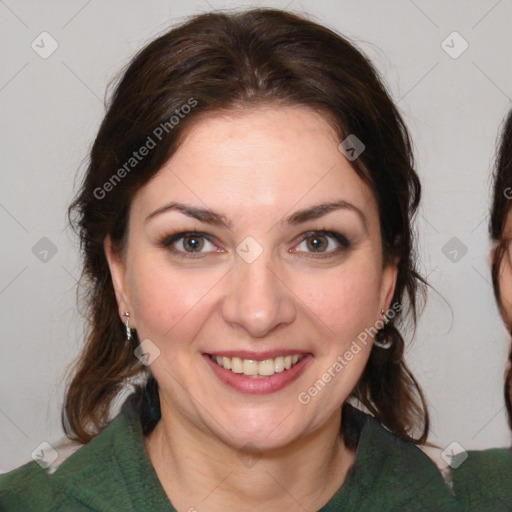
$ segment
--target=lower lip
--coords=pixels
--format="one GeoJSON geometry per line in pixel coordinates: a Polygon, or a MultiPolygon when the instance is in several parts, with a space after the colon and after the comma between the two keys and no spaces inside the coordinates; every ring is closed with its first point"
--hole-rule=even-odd
{"type": "Polygon", "coordinates": [[[237,391],[248,394],[263,395],[271,394],[281,390],[295,381],[303,372],[312,360],[313,356],[310,354],[305,355],[297,364],[288,370],[266,377],[249,377],[242,374],[237,374],[220,366],[211,359],[209,355],[205,354],[203,356],[215,374],[221,381],[237,391]]]}

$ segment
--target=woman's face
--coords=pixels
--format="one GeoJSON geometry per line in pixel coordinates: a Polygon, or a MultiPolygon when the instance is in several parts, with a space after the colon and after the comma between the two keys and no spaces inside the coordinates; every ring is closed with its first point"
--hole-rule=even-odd
{"type": "Polygon", "coordinates": [[[248,442],[263,450],[281,447],[324,426],[339,422],[341,406],[360,378],[373,344],[365,329],[381,325],[381,309],[387,310],[393,294],[397,268],[383,265],[378,210],[373,194],[340,151],[336,133],[320,115],[306,108],[269,107],[204,119],[195,124],[176,153],[148,184],[139,190],[131,204],[127,242],[120,260],[113,256],[106,245],[120,310],[130,312],[130,323],[152,353],[161,352],[149,366],[159,385],[162,406],[188,425],[239,449],[248,442]]]}
{"type": "MultiPolygon", "coordinates": [[[[508,331],[512,333],[512,273],[511,260],[509,256],[508,250],[506,250],[500,263],[498,277],[499,288],[500,310],[501,314],[508,331]]],[[[512,209],[509,209],[507,214],[503,231],[502,238],[508,240],[512,239],[512,209]]]]}

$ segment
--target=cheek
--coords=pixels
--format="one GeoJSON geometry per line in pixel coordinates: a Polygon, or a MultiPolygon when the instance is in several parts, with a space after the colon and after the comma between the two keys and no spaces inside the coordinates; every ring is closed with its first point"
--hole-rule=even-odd
{"type": "Polygon", "coordinates": [[[509,331],[512,327],[512,272],[505,255],[501,267],[499,277],[500,300],[501,304],[501,311],[503,319],[509,331]]]}
{"type": "Polygon", "coordinates": [[[149,258],[134,256],[133,264],[129,270],[129,282],[136,321],[140,339],[147,338],[157,341],[162,341],[169,338],[178,339],[185,342],[193,336],[195,327],[201,323],[186,321],[193,314],[196,320],[208,305],[208,293],[215,287],[222,275],[201,273],[192,271],[172,269],[168,262],[160,262],[149,258]]]}
{"type": "Polygon", "coordinates": [[[365,265],[341,267],[335,271],[307,278],[301,277],[301,282],[297,283],[298,297],[306,297],[304,303],[324,324],[332,336],[346,340],[358,334],[367,327],[373,325],[378,318],[380,297],[380,284],[382,274],[378,266],[370,263],[365,265]]]}

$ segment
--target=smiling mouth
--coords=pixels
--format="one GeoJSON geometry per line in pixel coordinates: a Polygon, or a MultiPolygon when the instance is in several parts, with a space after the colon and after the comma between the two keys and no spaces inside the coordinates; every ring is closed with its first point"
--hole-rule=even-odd
{"type": "Polygon", "coordinates": [[[296,355],[280,356],[259,361],[251,359],[244,359],[237,357],[230,357],[209,355],[210,359],[219,366],[236,374],[242,374],[246,376],[259,377],[257,376],[268,377],[278,373],[282,373],[292,368],[301,361],[306,354],[294,354],[296,355]]]}

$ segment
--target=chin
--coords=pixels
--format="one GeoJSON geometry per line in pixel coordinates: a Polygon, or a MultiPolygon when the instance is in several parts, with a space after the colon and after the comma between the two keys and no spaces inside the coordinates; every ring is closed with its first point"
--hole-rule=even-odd
{"type": "Polygon", "coordinates": [[[256,411],[252,419],[248,416],[229,419],[226,422],[226,417],[214,425],[214,430],[223,442],[237,450],[246,451],[265,452],[284,448],[305,435],[303,427],[303,418],[297,418],[293,414],[285,415],[281,415],[276,422],[276,414],[266,415],[256,411]],[[225,425],[225,429],[219,429],[219,424],[225,425]]]}

